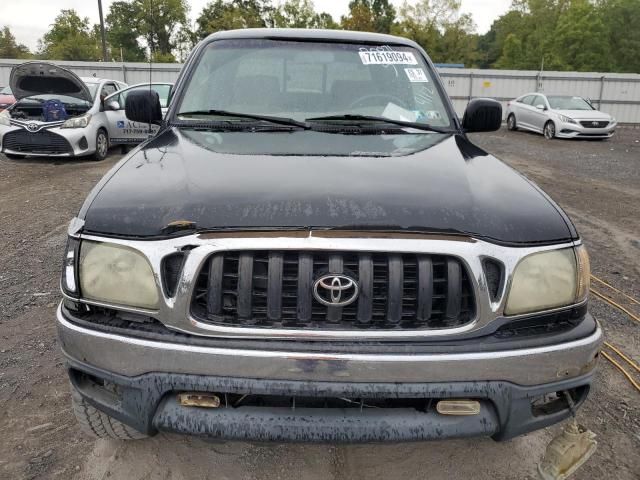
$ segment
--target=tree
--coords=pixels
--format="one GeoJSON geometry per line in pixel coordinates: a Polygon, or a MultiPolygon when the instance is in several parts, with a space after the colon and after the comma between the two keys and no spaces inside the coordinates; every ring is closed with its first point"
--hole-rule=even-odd
{"type": "Polygon", "coordinates": [[[138,30],[139,20],[139,12],[133,4],[125,1],[117,1],[111,4],[110,8],[105,20],[107,41],[112,51],[111,54],[112,58],[119,58],[121,52],[124,61],[145,61],[145,52],[138,40],[142,33],[138,30]]]}
{"type": "Polygon", "coordinates": [[[225,30],[248,28],[261,28],[271,26],[273,15],[273,8],[270,4],[269,0],[215,0],[207,4],[203,9],[196,21],[198,38],[203,38],[210,34],[218,31],[225,30]]]}
{"type": "Polygon", "coordinates": [[[176,35],[187,22],[188,5],[187,0],[133,0],[131,5],[138,23],[137,32],[144,38],[152,53],[152,60],[158,62],[174,62],[173,50],[176,46],[176,35]]]}
{"type": "Polygon", "coordinates": [[[72,10],[61,10],[60,14],[56,17],[48,32],[46,32],[40,41],[39,56],[46,59],[95,61],[101,58],[101,48],[99,45],[99,37],[95,37],[93,29],[89,25],[89,19],[79,17],[76,11],[72,10]]]}
{"type": "Polygon", "coordinates": [[[280,28],[337,28],[337,25],[329,13],[317,13],[312,0],[288,0],[273,10],[273,26],[280,28]]]}
{"type": "Polygon", "coordinates": [[[607,56],[611,62],[611,66],[614,71],[640,73],[640,28],[640,7],[637,0],[603,0],[598,6],[598,14],[606,27],[609,46],[607,56]]]}
{"type": "Polygon", "coordinates": [[[396,16],[395,8],[390,4],[389,0],[352,0],[349,4],[349,12],[347,16],[343,16],[341,20],[342,28],[349,30],[372,31],[382,33],[390,33],[396,16]]]}
{"type": "Polygon", "coordinates": [[[15,38],[7,25],[0,30],[0,58],[17,59],[22,59],[31,57],[31,53],[25,45],[17,43],[15,38]]]}

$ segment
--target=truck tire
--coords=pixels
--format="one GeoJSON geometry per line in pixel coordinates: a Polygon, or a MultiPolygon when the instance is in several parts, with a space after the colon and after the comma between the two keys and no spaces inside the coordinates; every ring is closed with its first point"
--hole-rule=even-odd
{"type": "Polygon", "coordinates": [[[109,438],[121,440],[137,440],[147,438],[148,436],[128,426],[108,415],[98,410],[85,401],[77,390],[71,385],[72,406],[74,414],[80,425],[83,432],[89,436],[96,438],[109,438]]]}

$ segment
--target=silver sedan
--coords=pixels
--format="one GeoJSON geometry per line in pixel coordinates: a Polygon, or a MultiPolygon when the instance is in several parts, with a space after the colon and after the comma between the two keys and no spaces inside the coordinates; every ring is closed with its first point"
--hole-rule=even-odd
{"type": "Polygon", "coordinates": [[[560,138],[584,138],[603,139],[610,138],[614,133],[617,123],[611,115],[598,111],[585,99],[579,96],[559,95],[550,95],[539,93],[530,93],[521,96],[509,102],[506,111],[508,130],[514,130],[521,129],[543,134],[547,139],[560,138]]]}

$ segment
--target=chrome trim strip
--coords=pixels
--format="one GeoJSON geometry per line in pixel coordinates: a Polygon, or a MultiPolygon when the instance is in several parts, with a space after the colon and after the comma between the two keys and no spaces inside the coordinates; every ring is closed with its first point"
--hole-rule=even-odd
{"type": "MultiPolygon", "coordinates": [[[[290,237],[283,231],[281,237],[270,235],[247,236],[245,232],[238,232],[236,237],[207,238],[203,235],[197,234],[165,240],[136,240],[114,239],[82,234],[81,239],[122,245],[139,251],[148,259],[154,274],[160,300],[156,313],[137,308],[82,299],[84,303],[98,305],[130,312],[151,314],[169,328],[191,334],[222,337],[348,340],[363,339],[393,340],[449,337],[481,329],[502,315],[514,270],[517,264],[527,255],[542,251],[575,247],[575,242],[537,247],[507,247],[468,237],[440,239],[432,235],[427,238],[332,238],[325,236],[314,236],[314,231],[308,231],[304,237],[298,232],[290,237]],[[465,265],[475,294],[476,317],[464,326],[453,328],[393,331],[387,330],[368,331],[354,330],[317,330],[237,327],[216,325],[200,321],[190,314],[191,299],[197,276],[208,257],[215,252],[232,250],[318,250],[355,251],[410,253],[423,253],[454,256],[465,265]],[[183,250],[187,246],[189,250],[174,298],[166,297],[161,280],[161,261],[167,255],[183,250]],[[505,281],[498,302],[491,302],[481,260],[487,257],[494,258],[505,266],[505,281]]],[[[531,316],[531,313],[510,317],[514,319],[531,316]]]]}
{"type": "Polygon", "coordinates": [[[57,310],[58,330],[62,348],[66,356],[115,373],[131,376],[152,372],[169,372],[251,378],[385,382],[389,381],[416,382],[503,380],[525,385],[541,384],[585,374],[596,366],[594,360],[602,341],[602,332],[599,326],[593,334],[582,339],[560,344],[531,348],[491,352],[428,354],[355,354],[228,349],[188,345],[148,340],[101,332],[76,325],[64,319],[60,305],[57,310]]]}

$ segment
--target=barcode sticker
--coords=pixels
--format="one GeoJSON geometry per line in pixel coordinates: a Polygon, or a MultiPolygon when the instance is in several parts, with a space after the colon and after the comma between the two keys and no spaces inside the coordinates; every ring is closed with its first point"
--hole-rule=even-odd
{"type": "Polygon", "coordinates": [[[404,68],[405,72],[410,82],[415,83],[428,83],[429,81],[425,73],[422,68],[404,68]]]}
{"type": "Polygon", "coordinates": [[[417,60],[412,52],[407,52],[387,50],[373,50],[369,51],[360,51],[359,53],[361,60],[364,65],[374,65],[378,64],[387,65],[400,64],[417,65],[417,60]]]}

